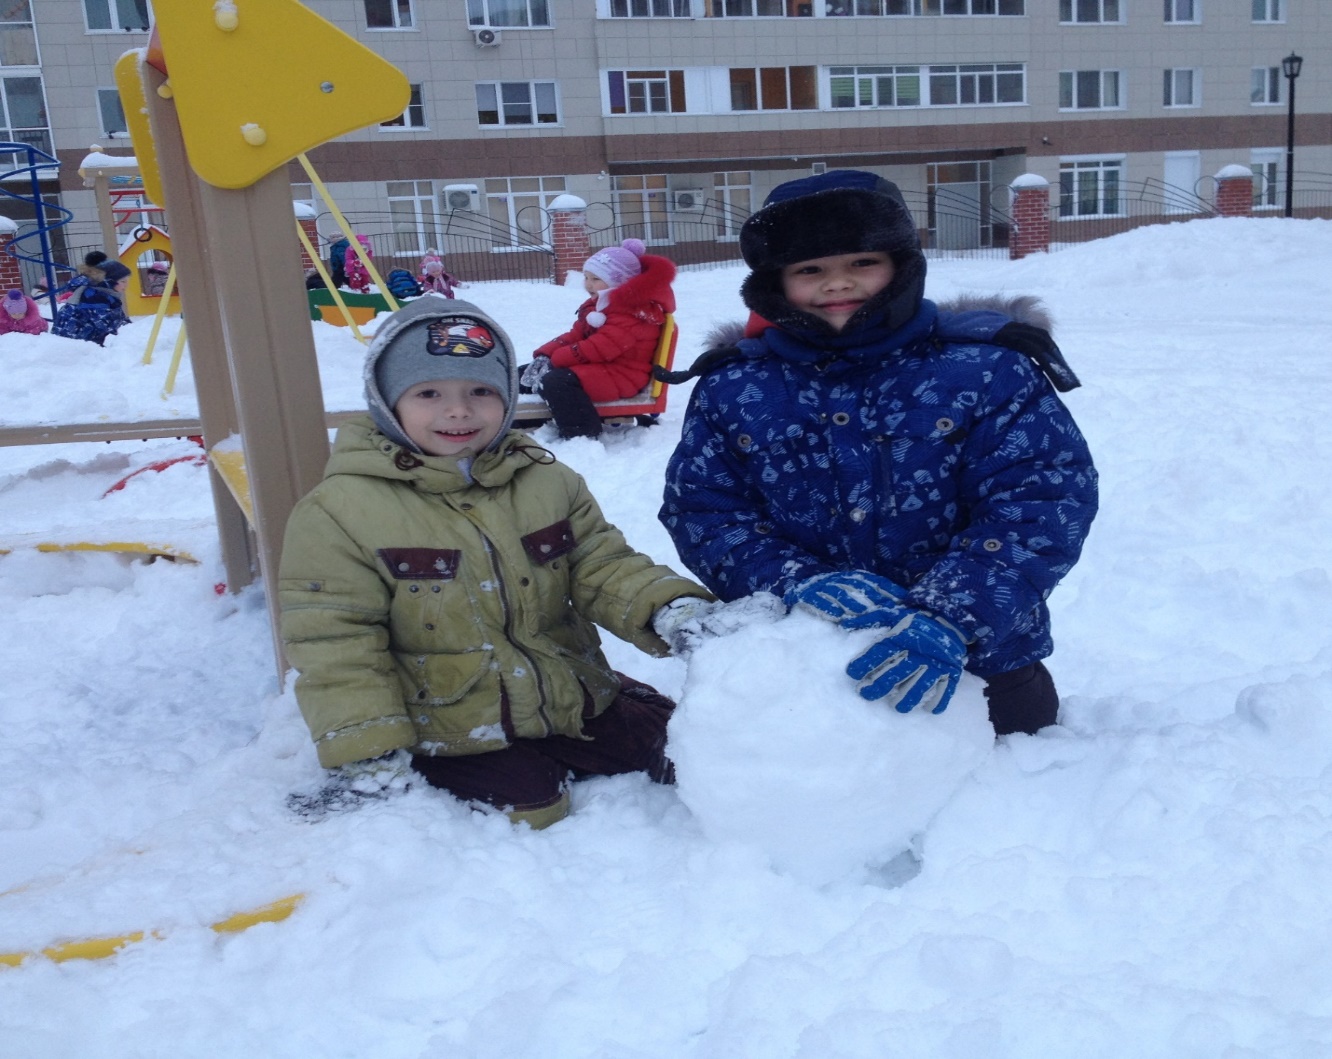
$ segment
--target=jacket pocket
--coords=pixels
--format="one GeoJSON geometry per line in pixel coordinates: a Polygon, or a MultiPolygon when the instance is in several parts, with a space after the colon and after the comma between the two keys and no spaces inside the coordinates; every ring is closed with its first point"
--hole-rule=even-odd
{"type": "MultiPolygon", "coordinates": [[[[399,664],[407,682],[405,697],[414,717],[423,708],[449,706],[460,701],[488,674],[492,673],[493,652],[489,650],[478,650],[470,652],[399,657],[399,664]]],[[[428,718],[417,720],[428,723],[428,718]]]]}
{"type": "Polygon", "coordinates": [[[878,436],[879,491],[881,515],[919,521],[918,547],[928,548],[927,540],[932,540],[936,547],[946,544],[958,516],[956,473],[966,435],[965,421],[955,409],[944,407],[914,409],[893,418],[885,432],[878,436]]]}

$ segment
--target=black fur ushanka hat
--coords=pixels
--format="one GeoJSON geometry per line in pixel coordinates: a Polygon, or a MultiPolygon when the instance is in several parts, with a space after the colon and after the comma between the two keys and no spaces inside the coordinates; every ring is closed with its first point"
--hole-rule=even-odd
{"type": "Polygon", "coordinates": [[[859,310],[843,331],[852,331],[873,320],[893,330],[915,315],[923,295],[926,267],[915,223],[897,185],[875,174],[854,170],[837,170],[781,184],[769,194],[763,207],[742,225],[739,248],[747,265],[753,270],[741,287],[741,295],[749,309],[776,325],[802,331],[831,332],[828,324],[791,306],[784,294],[780,270],[799,261],[859,252],[883,252],[890,255],[896,272],[889,286],[859,310]]]}

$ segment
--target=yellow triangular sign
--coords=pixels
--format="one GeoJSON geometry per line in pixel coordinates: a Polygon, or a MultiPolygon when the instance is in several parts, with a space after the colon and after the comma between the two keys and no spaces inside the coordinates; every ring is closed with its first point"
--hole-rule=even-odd
{"type": "Polygon", "coordinates": [[[395,67],[295,0],[154,0],[156,24],[182,134],[192,169],[206,182],[222,188],[245,188],[307,150],[343,134],[400,116],[411,100],[407,78],[395,67]]]}

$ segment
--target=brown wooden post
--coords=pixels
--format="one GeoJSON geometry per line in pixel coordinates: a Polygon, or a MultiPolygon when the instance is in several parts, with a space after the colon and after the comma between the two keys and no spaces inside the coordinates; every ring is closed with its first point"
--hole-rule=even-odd
{"type": "Polygon", "coordinates": [[[1215,207],[1220,216],[1250,216],[1253,211],[1253,174],[1251,168],[1238,164],[1224,166],[1215,176],[1217,183],[1215,207]]]}
{"type": "MultiPolygon", "coordinates": [[[[160,92],[168,79],[161,72],[146,62],[141,65],[145,100],[165,198],[182,308],[182,324],[187,330],[191,365],[200,412],[205,448],[209,450],[239,431],[217,293],[213,283],[210,248],[202,221],[200,182],[189,165],[175,108],[160,92]]],[[[217,471],[210,464],[210,479],[227,585],[235,593],[253,582],[259,563],[246,517],[217,471]]]]}
{"type": "Polygon", "coordinates": [[[554,284],[563,285],[570,271],[579,271],[591,252],[586,225],[586,202],[575,195],[565,194],[554,198],[549,207],[552,224],[551,244],[554,250],[554,284]]]}
{"type": "MultiPolygon", "coordinates": [[[[316,223],[317,218],[313,210],[304,204],[296,203],[295,208],[297,222],[300,226],[311,246],[318,250],[319,240],[316,223]]],[[[311,258],[304,245],[300,244],[301,271],[305,272],[315,267],[315,263],[311,258]]]]}

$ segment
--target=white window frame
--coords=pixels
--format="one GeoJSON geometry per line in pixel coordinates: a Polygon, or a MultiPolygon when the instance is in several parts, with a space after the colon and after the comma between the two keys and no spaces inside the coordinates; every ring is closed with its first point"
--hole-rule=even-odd
{"type": "MultiPolygon", "coordinates": [[[[21,14],[25,17],[12,17],[0,24],[4,26],[7,34],[16,34],[20,28],[26,27],[27,33],[26,43],[31,44],[27,57],[32,61],[26,62],[5,63],[6,69],[40,68],[41,63],[40,54],[31,7],[31,0],[25,0],[22,6],[15,4],[12,10],[15,15],[21,14]]],[[[12,41],[5,50],[11,54],[17,49],[17,41],[12,41]]]]}
{"type": "Polygon", "coordinates": [[[410,96],[407,108],[396,118],[386,122],[380,123],[379,128],[383,131],[389,133],[420,130],[428,128],[422,96],[422,85],[418,83],[411,83],[410,88],[410,96]]]}
{"type": "Polygon", "coordinates": [[[50,113],[45,96],[44,80],[36,73],[23,73],[6,72],[0,76],[0,140],[30,144],[49,154],[55,154],[50,121],[50,113]],[[40,114],[45,120],[45,125],[14,125],[9,88],[10,82],[30,81],[35,83],[38,90],[40,114]],[[29,134],[24,137],[20,132],[29,134]]]}
{"type": "Polygon", "coordinates": [[[1251,72],[1251,90],[1250,105],[1255,106],[1279,106],[1282,101],[1281,83],[1283,74],[1280,65],[1269,67],[1252,67],[1251,72]],[[1259,95],[1263,98],[1254,98],[1259,95]]]}
{"type": "Polygon", "coordinates": [[[1285,10],[1282,0],[1252,0],[1251,11],[1251,22],[1265,24],[1279,24],[1285,22],[1285,10]]]}
{"type": "Polygon", "coordinates": [[[99,123],[103,135],[109,138],[129,138],[128,126],[118,88],[97,88],[96,92],[99,123]],[[118,117],[118,127],[112,128],[117,122],[108,120],[109,117],[118,117]],[[108,114],[108,107],[112,108],[108,114]]]}
{"type": "Polygon", "coordinates": [[[388,205],[392,230],[392,257],[397,258],[420,258],[428,247],[441,247],[442,227],[433,181],[428,180],[385,181],[385,199],[388,205]]]}
{"type": "Polygon", "coordinates": [[[648,245],[668,244],[672,241],[668,178],[663,174],[644,174],[631,176],[612,176],[611,181],[612,200],[619,233],[626,237],[636,237],[648,245]],[[638,216],[636,221],[625,221],[626,216],[638,216]],[[624,186],[640,181],[642,186],[624,186]]]}
{"type": "Polygon", "coordinates": [[[1126,110],[1125,72],[1121,70],[1103,70],[1090,70],[1059,71],[1059,110],[1065,112],[1126,110]],[[1097,75],[1097,103],[1094,107],[1079,104],[1080,86],[1085,75],[1097,75]],[[1110,89],[1116,97],[1114,104],[1108,105],[1104,102],[1110,89]],[[1066,97],[1072,102],[1066,104],[1066,97]]]}
{"type": "Polygon", "coordinates": [[[508,252],[528,250],[540,247],[549,249],[549,230],[545,223],[545,217],[553,200],[566,192],[567,177],[485,177],[483,196],[486,204],[486,216],[490,218],[493,244],[491,252],[508,252]],[[521,240],[518,233],[526,233],[530,237],[533,233],[520,223],[520,214],[531,208],[541,209],[543,227],[540,239],[521,240]],[[531,189],[514,188],[514,181],[527,182],[535,181],[537,186],[531,189]],[[506,229],[509,233],[508,243],[498,242],[500,233],[506,229]],[[504,214],[504,220],[497,220],[496,212],[504,214]]]}
{"type": "MultiPolygon", "coordinates": [[[[1124,175],[1125,155],[1105,156],[1066,157],[1060,159],[1060,181],[1059,220],[1079,220],[1091,217],[1117,217],[1125,215],[1124,175]],[[1064,213],[1064,177],[1066,173],[1077,175],[1078,173],[1095,175],[1097,209],[1089,212],[1064,213]],[[1112,212],[1101,209],[1105,201],[1104,177],[1113,172],[1116,177],[1116,210],[1112,212]]],[[[1077,187],[1075,183],[1073,194],[1076,202],[1077,187]]]]}
{"type": "Polygon", "coordinates": [[[1285,152],[1282,148],[1251,149],[1250,156],[1250,168],[1255,176],[1254,185],[1253,206],[1254,210],[1275,210],[1284,208],[1285,152]]]}
{"type": "Polygon", "coordinates": [[[415,0],[363,0],[366,28],[370,32],[393,32],[416,29],[415,0]],[[389,7],[391,25],[371,25],[370,8],[371,3],[387,3],[389,7]]]}
{"type": "Polygon", "coordinates": [[[518,29],[553,29],[553,19],[550,8],[550,0],[467,0],[466,7],[469,28],[518,29]],[[525,21],[496,21],[496,12],[492,11],[492,4],[501,5],[497,16],[501,19],[506,17],[505,12],[521,6],[525,21]],[[545,21],[536,21],[542,17],[545,21]]]}
{"type": "Polygon", "coordinates": [[[599,0],[599,16],[611,18],[693,18],[692,0],[599,0]],[[600,9],[604,7],[604,14],[600,9]]]}
{"type": "Polygon", "coordinates": [[[966,64],[941,64],[928,66],[926,81],[927,105],[931,107],[978,107],[1026,105],[1026,66],[1022,63],[970,63],[966,64]],[[936,82],[949,77],[953,77],[958,97],[956,102],[940,102],[936,97],[936,82]],[[1021,79],[1020,99],[999,99],[1001,85],[1015,74],[1021,79]],[[971,100],[963,99],[968,81],[972,82],[972,90],[976,97],[971,100]],[[992,95],[990,100],[980,99],[987,81],[992,95]]]}
{"type": "Polygon", "coordinates": [[[1127,0],[1060,0],[1059,21],[1062,25],[1122,24],[1125,20],[1124,8],[1127,0]],[[1094,13],[1096,17],[1083,18],[1082,15],[1094,13]],[[1069,17],[1065,17],[1066,8],[1069,17]],[[1111,17],[1107,17],[1108,10],[1111,17]]]}
{"type": "Polygon", "coordinates": [[[545,81],[495,80],[475,83],[475,92],[478,126],[483,129],[512,128],[552,128],[562,126],[558,81],[545,81]],[[497,122],[482,122],[482,95],[487,92],[492,93],[497,122]],[[508,120],[509,109],[526,105],[529,121],[508,120]],[[542,121],[542,96],[549,96],[549,105],[553,107],[554,121],[542,121]],[[516,98],[504,99],[507,90],[521,89],[526,89],[527,97],[525,101],[516,98]]]}
{"type": "Polygon", "coordinates": [[[1196,108],[1201,107],[1202,69],[1185,67],[1165,69],[1163,80],[1163,106],[1169,109],[1196,108]],[[1187,84],[1187,93],[1181,92],[1182,82],[1187,84]],[[1187,102],[1179,99],[1184,93],[1188,96],[1187,102]]]}
{"type": "Polygon", "coordinates": [[[895,66],[841,66],[829,67],[827,80],[828,108],[837,110],[914,108],[928,105],[928,81],[926,69],[918,65],[895,66]],[[834,101],[833,80],[851,79],[854,101],[849,107],[838,106],[834,101]],[[915,102],[901,103],[903,85],[910,86],[914,80],[915,102]],[[884,81],[889,82],[893,103],[882,103],[884,81]],[[867,93],[871,102],[862,102],[867,93]]]}
{"type": "Polygon", "coordinates": [[[135,0],[81,0],[86,29],[87,33],[108,33],[147,32],[153,22],[153,14],[149,0],[142,0],[143,16],[135,15],[134,21],[130,22],[122,17],[126,12],[121,8],[128,8],[137,12],[140,4],[135,0]],[[108,21],[108,26],[92,27],[89,17],[91,8],[96,8],[104,17],[97,21],[108,21]],[[140,25],[140,17],[148,25],[140,25]]]}
{"type": "Polygon", "coordinates": [[[1009,17],[1025,15],[1026,0],[824,0],[825,9],[823,13],[828,17],[1009,17]],[[978,6],[985,9],[976,10],[978,6]]]}
{"type": "Polygon", "coordinates": [[[1202,20],[1202,0],[1164,0],[1165,5],[1164,14],[1164,20],[1166,24],[1200,24],[1202,20]]]}
{"type": "Polygon", "coordinates": [[[743,219],[752,213],[754,200],[752,172],[746,171],[714,172],[713,194],[718,206],[715,212],[715,219],[718,242],[737,242],[743,219]]]}

